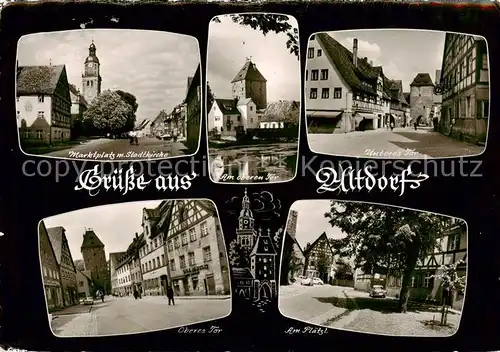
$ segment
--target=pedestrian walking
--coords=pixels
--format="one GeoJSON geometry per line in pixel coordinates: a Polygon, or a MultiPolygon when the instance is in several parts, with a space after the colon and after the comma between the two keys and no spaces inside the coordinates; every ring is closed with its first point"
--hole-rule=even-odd
{"type": "Polygon", "coordinates": [[[167,289],[167,290],[168,305],[172,305],[171,304],[175,306],[174,296],[174,292],[171,286],[170,285],[167,289]]]}
{"type": "Polygon", "coordinates": [[[393,116],[391,114],[390,119],[390,128],[392,132],[395,126],[395,120],[393,116]]]}
{"type": "Polygon", "coordinates": [[[105,293],[101,292],[101,298],[103,304],[104,302],[104,294],[105,293]]]}
{"type": "Polygon", "coordinates": [[[138,292],[137,289],[134,289],[133,295],[136,300],[137,300],[138,296],[138,292]]]}
{"type": "Polygon", "coordinates": [[[414,128],[416,132],[417,129],[419,124],[422,117],[422,115],[419,115],[416,120],[414,124],[414,128]]]}
{"type": "Polygon", "coordinates": [[[133,131],[132,130],[129,134],[129,136],[130,144],[133,145],[135,140],[135,132],[133,131]]]}

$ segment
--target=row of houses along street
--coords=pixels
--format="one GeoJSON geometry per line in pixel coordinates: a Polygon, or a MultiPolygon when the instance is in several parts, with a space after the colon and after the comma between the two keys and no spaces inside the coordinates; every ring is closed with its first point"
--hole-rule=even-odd
{"type": "Polygon", "coordinates": [[[380,31],[361,30],[357,31],[318,33],[309,38],[305,79],[308,138],[312,150],[319,153],[361,156],[403,157],[408,158],[461,156],[481,153],[485,145],[489,115],[489,73],[487,45],[483,38],[469,35],[427,31],[380,31]],[[390,77],[391,72],[405,77],[390,77]],[[360,54],[375,56],[376,61],[360,54]],[[402,55],[394,56],[395,51],[402,55]],[[423,68],[427,71],[414,71],[423,68]]]}
{"type": "MultiPolygon", "coordinates": [[[[64,218],[60,216],[49,219],[51,223],[59,221],[65,228],[80,222],[93,224],[93,229],[86,229],[81,249],[84,260],[81,275],[88,279],[83,283],[75,278],[74,287],[81,290],[82,302],[71,307],[53,311],[50,306],[52,330],[56,336],[76,336],[107,335],[147,331],[170,328],[225,317],[230,311],[230,283],[228,260],[217,212],[212,202],[205,200],[174,200],[176,201],[137,202],[85,209],[71,213],[64,218]],[[128,236],[121,230],[107,227],[103,217],[111,217],[127,213],[127,224],[122,225],[124,229],[132,227],[143,231],[131,232],[128,236]],[[91,267],[104,268],[100,273],[105,276],[105,282],[101,286],[96,280],[101,277],[92,273],[91,267]],[[105,293],[104,299],[93,299],[96,291],[105,293]],[[109,256],[107,260],[104,242],[109,250],[109,256]]],[[[52,281],[43,279],[47,289],[52,285],[52,281]]],[[[75,275],[78,270],[78,262],[74,261],[75,275]]],[[[74,247],[70,238],[67,248],[74,247]]],[[[50,300],[46,291],[48,305],[50,300]]],[[[69,248],[66,252],[71,256],[69,248]]]]}
{"type": "MultiPolygon", "coordinates": [[[[361,257],[345,255],[338,249],[344,235],[337,229],[331,230],[331,226],[326,222],[316,228],[324,227],[324,232],[316,234],[302,232],[314,227],[309,221],[319,222],[320,218],[308,220],[307,209],[313,206],[321,210],[329,208],[329,201],[301,201],[308,204],[302,204],[292,207],[289,217],[281,267],[279,302],[279,310],[287,317],[323,326],[356,331],[390,335],[441,336],[453,334],[458,328],[464,299],[465,286],[452,290],[445,289],[446,283],[442,273],[450,267],[458,277],[465,280],[467,256],[467,232],[465,223],[459,219],[444,217],[434,248],[419,260],[409,283],[409,301],[406,315],[400,312],[398,304],[403,284],[401,271],[390,269],[396,267],[396,259],[368,270],[363,269],[361,257]],[[444,306],[446,306],[447,318],[445,324],[439,324],[444,306]]],[[[382,259],[384,254],[381,250],[377,255],[382,259]]]]}

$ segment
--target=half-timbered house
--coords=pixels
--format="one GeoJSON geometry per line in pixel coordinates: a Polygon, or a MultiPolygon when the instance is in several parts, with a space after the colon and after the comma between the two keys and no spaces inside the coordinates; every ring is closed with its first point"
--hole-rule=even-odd
{"type": "Polygon", "coordinates": [[[207,200],[175,200],[173,205],[170,222],[168,227],[167,250],[170,279],[175,293],[180,296],[203,295],[224,295],[230,293],[229,265],[226,250],[217,211],[213,203],[207,200]]]}
{"type": "Polygon", "coordinates": [[[49,311],[62,307],[63,303],[59,267],[56,256],[47,232],[45,225],[42,220],[39,224],[39,246],[44,288],[47,304],[49,311]]]}
{"type": "Polygon", "coordinates": [[[79,302],[78,297],[76,274],[76,270],[65,233],[64,227],[58,226],[56,227],[48,228],[47,231],[59,268],[59,274],[61,281],[62,295],[64,307],[76,304],[79,302]]]}
{"type": "Polygon", "coordinates": [[[441,112],[442,119],[440,125],[441,132],[457,138],[473,142],[485,142],[487,133],[490,105],[489,66],[487,44],[484,38],[447,32],[445,39],[441,75],[441,83],[444,88],[441,112]]]}
{"type": "Polygon", "coordinates": [[[21,66],[17,68],[17,82],[16,101],[17,115],[19,119],[20,137],[21,141],[33,140],[39,142],[50,143],[70,139],[71,115],[71,108],[72,104],[70,94],[70,89],[67,77],[66,69],[64,65],[55,65],[53,66],[21,66]]]}

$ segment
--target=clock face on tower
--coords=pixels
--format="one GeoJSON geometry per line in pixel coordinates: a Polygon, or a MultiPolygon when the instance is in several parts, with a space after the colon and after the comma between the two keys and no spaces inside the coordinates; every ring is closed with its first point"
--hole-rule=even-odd
{"type": "Polygon", "coordinates": [[[89,63],[88,66],[90,68],[94,67],[93,66],[93,63],[89,63]]]}
{"type": "Polygon", "coordinates": [[[244,220],[243,222],[246,226],[248,224],[248,220],[244,220]]]}

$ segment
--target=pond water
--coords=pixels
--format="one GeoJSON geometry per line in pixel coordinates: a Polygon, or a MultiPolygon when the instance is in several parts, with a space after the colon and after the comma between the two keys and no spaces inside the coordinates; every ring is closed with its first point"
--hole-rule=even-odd
{"type": "Polygon", "coordinates": [[[281,143],[272,145],[260,146],[251,146],[222,149],[210,149],[210,171],[212,179],[216,182],[243,183],[254,183],[279,182],[291,180],[295,175],[297,159],[298,143],[281,143]]]}

